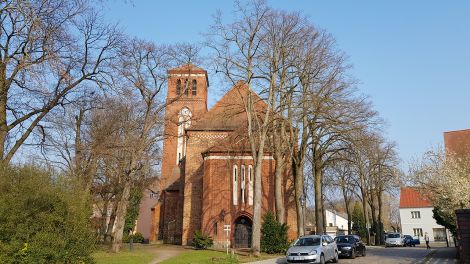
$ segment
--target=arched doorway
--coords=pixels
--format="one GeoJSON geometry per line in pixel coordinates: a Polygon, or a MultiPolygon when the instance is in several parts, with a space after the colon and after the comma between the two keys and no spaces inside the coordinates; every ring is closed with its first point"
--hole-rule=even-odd
{"type": "Polygon", "coordinates": [[[243,216],[238,217],[235,222],[235,231],[234,236],[235,244],[235,248],[250,248],[251,246],[252,227],[252,223],[251,219],[246,216],[241,215],[243,216]]]}

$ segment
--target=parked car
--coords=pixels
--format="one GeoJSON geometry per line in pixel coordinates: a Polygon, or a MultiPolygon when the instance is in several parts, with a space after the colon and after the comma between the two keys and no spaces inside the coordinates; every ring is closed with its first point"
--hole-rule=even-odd
{"type": "Polygon", "coordinates": [[[404,236],[403,243],[406,248],[406,246],[415,247],[415,245],[419,245],[420,243],[419,238],[414,238],[410,235],[404,235],[403,238],[404,236]]]}
{"type": "Polygon", "coordinates": [[[357,255],[366,256],[366,248],[359,236],[355,235],[340,235],[342,236],[337,236],[335,239],[337,246],[339,256],[343,256],[352,258],[354,259],[357,255]]]}
{"type": "Polygon", "coordinates": [[[297,239],[287,251],[286,253],[287,263],[322,263],[332,260],[334,264],[338,262],[338,252],[336,243],[330,236],[326,235],[309,235],[307,236],[303,236],[297,239]]]}
{"type": "Polygon", "coordinates": [[[403,236],[399,233],[388,233],[387,235],[386,233],[385,246],[385,247],[394,246],[403,246],[403,236]]]}

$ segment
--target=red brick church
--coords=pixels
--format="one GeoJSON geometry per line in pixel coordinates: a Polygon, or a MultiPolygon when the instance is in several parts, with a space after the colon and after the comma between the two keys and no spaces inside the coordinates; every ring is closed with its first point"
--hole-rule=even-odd
{"type": "MultiPolygon", "coordinates": [[[[232,88],[208,111],[207,104],[209,81],[205,70],[190,64],[186,64],[180,67],[168,70],[168,89],[167,102],[173,101],[166,110],[162,163],[160,180],[146,190],[142,201],[136,229],[151,241],[161,240],[165,243],[180,244],[185,245],[190,244],[195,231],[200,230],[214,239],[215,247],[225,245],[226,237],[224,226],[230,225],[230,239],[231,247],[243,248],[250,247],[253,212],[254,176],[253,161],[246,137],[246,116],[243,105],[243,99],[250,91],[244,83],[239,82],[232,88]]],[[[262,214],[268,211],[275,211],[274,202],[274,174],[275,162],[268,149],[263,159],[262,170],[262,214]]],[[[289,227],[289,236],[292,240],[296,235],[296,216],[292,180],[290,172],[286,169],[283,192],[286,209],[285,220],[289,227]]],[[[267,106],[256,94],[252,95],[258,99],[258,107],[267,106]]]]}

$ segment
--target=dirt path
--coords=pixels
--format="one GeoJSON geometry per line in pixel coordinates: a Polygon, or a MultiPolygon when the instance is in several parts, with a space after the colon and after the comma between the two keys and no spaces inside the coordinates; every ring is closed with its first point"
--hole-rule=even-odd
{"type": "Polygon", "coordinates": [[[154,252],[156,256],[150,263],[150,264],[154,264],[159,263],[167,259],[177,256],[182,253],[184,249],[182,248],[183,247],[166,245],[161,247],[155,248],[155,249],[151,251],[154,252]]]}

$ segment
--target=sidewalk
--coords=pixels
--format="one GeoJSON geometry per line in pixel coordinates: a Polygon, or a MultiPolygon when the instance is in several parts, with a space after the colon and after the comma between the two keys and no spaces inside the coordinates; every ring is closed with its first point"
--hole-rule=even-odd
{"type": "Polygon", "coordinates": [[[456,258],[456,248],[454,247],[441,247],[439,248],[435,248],[430,250],[434,251],[430,253],[423,261],[418,263],[429,264],[436,264],[440,263],[445,264],[458,263],[458,261],[456,258]]]}

